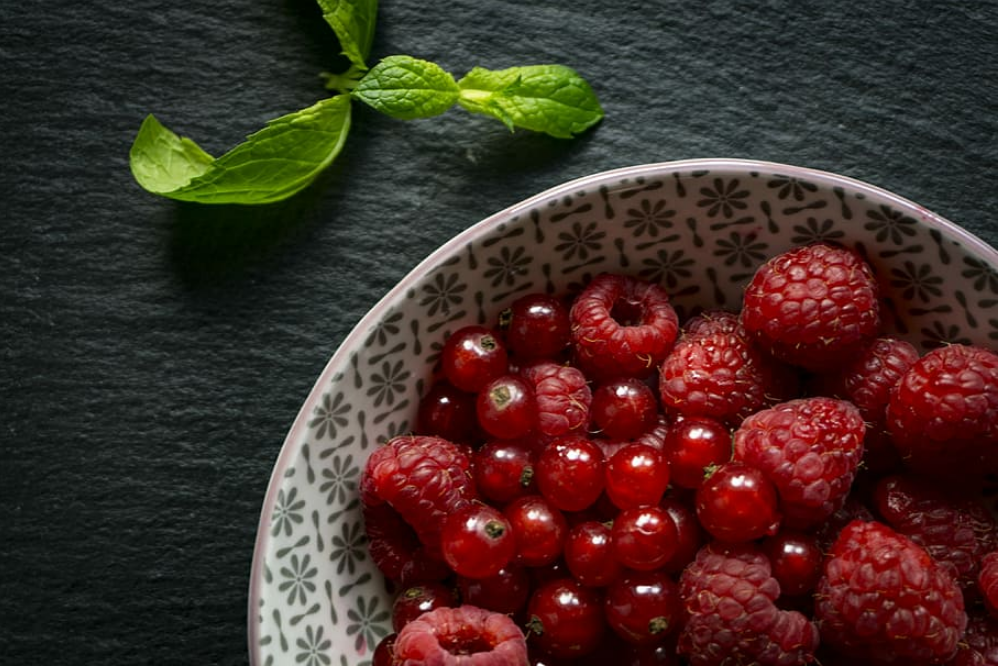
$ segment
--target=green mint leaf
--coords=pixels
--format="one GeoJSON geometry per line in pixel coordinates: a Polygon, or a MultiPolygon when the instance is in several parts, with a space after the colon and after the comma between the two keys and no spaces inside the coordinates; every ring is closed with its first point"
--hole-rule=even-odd
{"type": "Polygon", "coordinates": [[[378,5],[377,0],[317,0],[325,19],[334,31],[340,43],[344,55],[358,68],[367,69],[366,62],[371,50],[375,29],[378,5]]]}
{"type": "Polygon", "coordinates": [[[143,123],[130,150],[130,166],[136,181],[147,191],[173,199],[205,203],[265,204],[285,199],[307,186],[340,153],[350,127],[351,109],[350,96],[341,95],[325,99],[308,108],[272,120],[261,130],[249,136],[246,141],[215,160],[189,139],[180,137],[162,125],[150,114],[143,123]]]}
{"type": "Polygon", "coordinates": [[[440,114],[451,108],[458,99],[459,89],[452,75],[433,63],[408,56],[395,55],[384,58],[365,75],[353,90],[353,96],[387,115],[404,120],[424,118],[440,114]]]}
{"type": "Polygon", "coordinates": [[[496,117],[511,129],[515,126],[561,138],[569,138],[584,131],[602,119],[603,111],[594,92],[586,81],[572,69],[559,65],[534,65],[494,71],[476,67],[458,82],[460,92],[458,103],[469,111],[496,117]]]}

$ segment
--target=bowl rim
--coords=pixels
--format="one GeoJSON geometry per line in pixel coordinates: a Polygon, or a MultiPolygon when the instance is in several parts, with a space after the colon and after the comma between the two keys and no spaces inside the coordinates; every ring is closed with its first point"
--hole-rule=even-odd
{"type": "Polygon", "coordinates": [[[993,265],[998,266],[998,251],[973,233],[917,203],[878,186],[847,176],[819,169],[768,161],[737,158],[694,158],[681,160],[646,163],[610,169],[562,182],[487,216],[450,238],[418,263],[367,311],[344,338],[323,367],[287,432],[272,469],[266,492],[261,505],[250,572],[247,606],[248,644],[250,664],[260,664],[259,641],[261,629],[258,612],[262,581],[262,570],[269,540],[269,508],[273,508],[285,472],[298,452],[292,443],[299,441],[305,421],[304,409],[318,398],[324,389],[325,381],[332,368],[339,365],[351,349],[362,343],[372,324],[376,323],[389,305],[393,303],[442,258],[463,247],[487,229],[533,207],[537,203],[608,181],[614,182],[687,170],[724,170],[773,172],[820,183],[828,187],[841,187],[890,201],[900,208],[916,212],[923,223],[957,240],[993,265]]]}

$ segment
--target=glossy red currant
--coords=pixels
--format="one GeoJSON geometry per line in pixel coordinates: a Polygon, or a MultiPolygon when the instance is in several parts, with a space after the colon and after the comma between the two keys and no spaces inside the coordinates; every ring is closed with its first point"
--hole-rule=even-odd
{"type": "Polygon", "coordinates": [[[728,428],[720,421],[704,417],[683,417],[670,427],[665,436],[664,447],[669,464],[672,483],[681,487],[695,489],[701,485],[707,468],[729,461],[732,455],[732,435],[728,428]]]}
{"type": "Polygon", "coordinates": [[[798,596],[811,593],[820,577],[823,561],[823,553],[816,536],[805,532],[787,529],[782,529],[775,535],[767,538],[762,542],[762,546],[771,563],[772,575],[780,583],[781,595],[798,596]]]}
{"type": "Polygon", "coordinates": [[[540,293],[532,293],[518,298],[500,316],[501,326],[504,330],[508,347],[513,354],[524,360],[553,357],[565,350],[570,340],[570,324],[568,308],[563,301],[551,295],[540,293]]]}
{"type": "Polygon", "coordinates": [[[515,563],[533,567],[551,564],[560,558],[568,531],[567,523],[563,514],[545,498],[539,495],[519,497],[508,504],[502,511],[511,525],[515,538],[515,563]]]}
{"type": "Polygon", "coordinates": [[[531,589],[530,575],[525,567],[511,562],[490,577],[474,579],[458,576],[457,583],[462,603],[468,604],[506,614],[512,614],[522,609],[528,600],[531,589]]]}
{"type": "Polygon", "coordinates": [[[605,613],[610,628],[625,641],[642,646],[660,645],[671,635],[677,632],[681,621],[682,603],[678,584],[665,572],[658,570],[646,572],[630,572],[608,586],[605,601],[605,613]]]}
{"type": "Polygon", "coordinates": [[[549,444],[539,456],[536,470],[538,487],[542,495],[558,508],[567,511],[579,511],[593,504],[603,491],[605,483],[604,474],[604,463],[602,451],[595,443],[583,437],[577,436],[565,436],[549,444]]]}
{"type": "Polygon", "coordinates": [[[721,465],[711,472],[696,493],[696,514],[703,528],[717,539],[729,542],[751,541],[775,533],[779,527],[778,499],[775,486],[758,468],[739,462],[732,461],[721,465]]]}
{"type": "Polygon", "coordinates": [[[441,583],[423,583],[406,588],[399,593],[393,602],[392,613],[392,622],[394,631],[398,632],[411,621],[424,613],[440,607],[447,607],[454,606],[457,602],[457,598],[452,588],[441,583]]]}
{"type": "Polygon", "coordinates": [[[467,392],[478,392],[482,387],[493,379],[506,373],[508,369],[508,352],[505,344],[495,332],[485,327],[470,325],[459,329],[447,337],[441,352],[441,367],[446,378],[456,387],[467,392]]]}
{"type": "Polygon", "coordinates": [[[599,647],[605,632],[605,624],[602,598],[596,589],[585,587],[569,577],[548,582],[534,591],[528,603],[527,616],[528,642],[543,653],[558,658],[576,658],[592,653],[599,647]]]}
{"type": "Polygon", "coordinates": [[[612,440],[626,440],[635,438],[654,427],[658,418],[658,403],[651,389],[642,381],[632,378],[618,378],[601,384],[593,393],[591,408],[591,417],[597,429],[606,437],[612,440]]]}
{"type": "Polygon", "coordinates": [[[584,585],[596,587],[605,586],[616,580],[624,570],[614,553],[611,540],[611,529],[607,524],[595,521],[586,521],[575,526],[570,530],[564,546],[564,560],[569,571],[575,579],[584,585]]]}
{"type": "Polygon", "coordinates": [[[473,440],[477,431],[477,420],[475,395],[458,389],[444,379],[435,383],[421,400],[418,408],[416,424],[416,433],[437,436],[456,443],[467,443],[473,440]]]}
{"type": "Polygon", "coordinates": [[[445,561],[459,575],[474,578],[488,577],[498,573],[514,556],[516,544],[509,520],[496,508],[476,502],[447,516],[444,520],[441,531],[441,550],[445,561]]]}
{"type": "Polygon", "coordinates": [[[612,533],[612,543],[615,556],[622,565],[628,568],[644,571],[654,570],[663,567],[675,553],[679,546],[677,529],[671,517],[667,511],[657,506],[623,509],[613,522],[612,533]]]}
{"type": "Polygon", "coordinates": [[[534,447],[521,439],[489,441],[472,455],[472,472],[479,494],[484,498],[495,503],[504,504],[520,496],[536,494],[535,472],[536,456],[534,447]]]}
{"type": "Polygon", "coordinates": [[[621,448],[608,459],[605,468],[605,486],[606,494],[616,507],[623,509],[645,505],[657,505],[668,487],[670,476],[669,466],[663,454],[651,446],[638,443],[631,443],[621,448]]]}
{"type": "Polygon", "coordinates": [[[479,424],[487,433],[496,438],[509,439],[526,435],[534,428],[537,420],[537,408],[533,388],[527,381],[516,375],[506,374],[492,380],[485,384],[476,396],[476,412],[479,424]]]}

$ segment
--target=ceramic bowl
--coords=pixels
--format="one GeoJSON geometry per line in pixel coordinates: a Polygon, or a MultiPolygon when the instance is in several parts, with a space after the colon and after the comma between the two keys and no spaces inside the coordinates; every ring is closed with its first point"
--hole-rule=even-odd
{"type": "Polygon", "coordinates": [[[359,664],[370,662],[373,648],[391,629],[391,600],[366,550],[357,483],[369,451],[390,437],[409,430],[447,333],[469,323],[495,323],[498,312],[517,296],[532,291],[571,292],[601,271],[625,272],[665,285],[681,318],[699,306],[738,307],[745,282],[765,259],[793,246],[822,240],[853,246],[871,262],[883,290],[887,328],[925,351],[948,341],[998,346],[998,251],[947,220],[906,199],[850,178],[792,166],[735,160],[696,160],[630,167],[585,177],[543,192],[467,228],[419,264],[363,318],[326,365],[293,424],[277,460],[263,506],[252,569],[249,602],[249,649],[253,664],[359,664]]]}

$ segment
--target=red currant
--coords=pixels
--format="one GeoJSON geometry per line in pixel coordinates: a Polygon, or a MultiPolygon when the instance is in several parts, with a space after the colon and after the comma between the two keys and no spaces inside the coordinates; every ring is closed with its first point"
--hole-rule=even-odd
{"type": "Polygon", "coordinates": [[[565,436],[549,444],[539,456],[536,470],[538,486],[542,495],[558,508],[567,511],[579,511],[594,503],[604,489],[604,464],[602,450],[588,439],[578,436],[565,436]]]}
{"type": "Polygon", "coordinates": [[[534,480],[536,455],[532,446],[520,440],[495,440],[487,443],[472,455],[472,470],[476,486],[481,496],[496,503],[506,503],[518,497],[537,493],[536,484],[534,480]]]}
{"type": "Polygon", "coordinates": [[[416,433],[437,436],[456,443],[465,443],[473,440],[477,431],[477,419],[475,403],[475,395],[458,389],[444,379],[433,384],[428,393],[421,399],[418,409],[416,424],[416,433]]]}
{"type": "Polygon", "coordinates": [[[594,521],[587,521],[573,527],[569,532],[564,548],[564,560],[569,571],[575,579],[584,585],[594,587],[605,586],[616,580],[623,570],[613,551],[611,540],[611,530],[606,524],[594,521]]]}
{"type": "Polygon", "coordinates": [[[676,631],[681,618],[682,603],[678,584],[662,571],[631,572],[610,585],[606,590],[605,611],[608,624],[615,633],[629,643],[644,646],[660,645],[665,638],[676,631]]]}
{"type": "Polygon", "coordinates": [[[527,613],[528,642],[545,654],[559,658],[574,658],[590,654],[599,647],[605,631],[605,625],[602,599],[596,589],[588,588],[570,578],[563,578],[546,583],[534,591],[528,604],[527,613]]]}
{"type": "Polygon", "coordinates": [[[677,529],[678,545],[675,554],[661,567],[666,573],[679,574],[689,563],[693,561],[698,551],[706,541],[706,536],[697,519],[695,512],[690,505],[674,497],[666,497],[659,504],[671,517],[677,529]]]}
{"type": "Polygon", "coordinates": [[[541,293],[531,293],[516,299],[507,311],[502,312],[501,319],[510,351],[521,359],[533,359],[556,356],[568,346],[570,338],[570,324],[568,308],[561,300],[553,296],[541,293]]]}
{"type": "Polygon", "coordinates": [[[425,583],[406,588],[395,599],[392,609],[392,622],[394,631],[399,632],[407,624],[424,613],[440,607],[451,607],[457,603],[457,599],[452,589],[441,583],[425,583]]]}
{"type": "Polygon", "coordinates": [[[739,462],[732,461],[718,466],[706,479],[696,493],[696,513],[701,524],[711,535],[720,540],[730,542],[750,541],[775,533],[779,526],[778,499],[775,486],[758,468],[739,462]]]}
{"type": "Polygon", "coordinates": [[[494,575],[485,578],[475,579],[459,576],[457,582],[462,602],[504,614],[513,614],[524,607],[529,597],[531,585],[530,576],[526,568],[511,562],[494,575]]]}
{"type": "Polygon", "coordinates": [[[593,395],[591,407],[591,416],[597,428],[609,439],[627,440],[637,437],[655,426],[658,416],[657,401],[651,389],[642,381],[632,378],[622,378],[608,381],[597,388],[593,395]]]}
{"type": "Polygon", "coordinates": [[[492,436],[504,439],[516,438],[527,434],[534,428],[537,417],[536,403],[533,389],[528,382],[516,375],[503,375],[490,381],[479,391],[476,401],[476,410],[478,421],[482,428],[492,436]]]}
{"type": "Polygon", "coordinates": [[[781,595],[798,596],[810,593],[814,588],[821,574],[823,559],[823,553],[816,537],[808,533],[786,529],[782,529],[775,535],[767,538],[763,541],[762,546],[771,563],[773,577],[780,583],[781,595]]]}
{"type": "Polygon", "coordinates": [[[441,550],[447,564],[459,575],[474,578],[482,578],[494,575],[512,559],[516,546],[511,524],[499,510],[481,503],[473,503],[444,518],[441,530],[441,550]]]}
{"type": "Polygon", "coordinates": [[[612,524],[612,543],[615,556],[622,565],[635,570],[648,571],[660,568],[671,559],[679,546],[677,529],[669,513],[657,506],[623,509],[612,524]]]}
{"type": "Polygon", "coordinates": [[[564,514],[541,495],[532,495],[518,498],[509,503],[503,511],[512,527],[515,538],[515,562],[532,567],[546,565],[554,562],[561,556],[568,528],[564,514]]]}
{"type": "Polygon", "coordinates": [[[444,375],[454,386],[468,392],[477,392],[491,380],[506,373],[508,369],[508,354],[505,344],[496,333],[485,327],[471,325],[459,329],[447,337],[441,352],[441,364],[444,375]]]}
{"type": "Polygon", "coordinates": [[[395,664],[394,657],[394,646],[398,636],[397,632],[393,632],[384,637],[377,645],[372,655],[372,665],[376,667],[387,667],[395,664]]]}
{"type": "Polygon", "coordinates": [[[672,483],[681,487],[695,489],[700,486],[705,476],[705,468],[730,461],[732,454],[732,435],[726,426],[720,421],[704,417],[685,417],[678,420],[667,432],[664,443],[666,455],[670,465],[672,483]]]}
{"type": "Polygon", "coordinates": [[[621,448],[608,460],[605,469],[605,481],[606,493],[616,507],[623,509],[645,505],[654,505],[659,503],[669,485],[670,471],[664,456],[657,450],[647,445],[636,443],[632,443],[621,448]]]}

